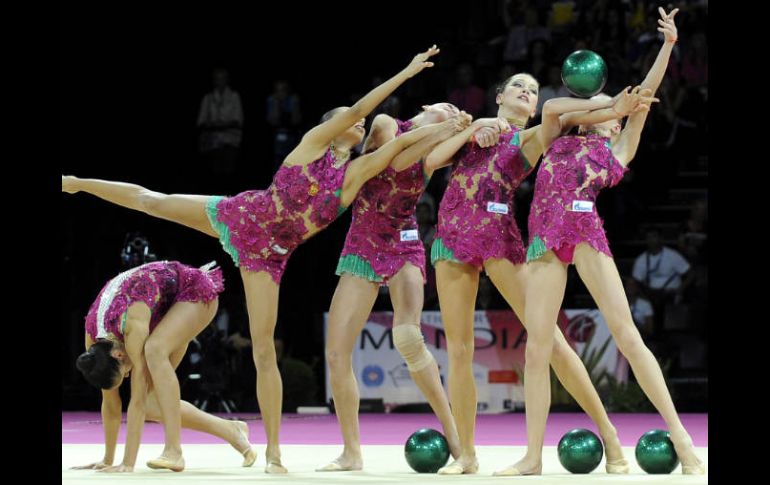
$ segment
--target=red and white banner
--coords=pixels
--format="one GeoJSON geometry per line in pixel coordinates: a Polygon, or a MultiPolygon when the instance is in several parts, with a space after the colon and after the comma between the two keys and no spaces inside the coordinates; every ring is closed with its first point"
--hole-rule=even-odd
{"type": "MultiPolygon", "coordinates": [[[[475,345],[473,369],[476,382],[479,412],[484,413],[506,412],[523,403],[524,397],[522,380],[525,354],[526,332],[515,314],[509,310],[493,311],[475,311],[474,327],[475,345]]],[[[372,312],[356,343],[353,354],[353,369],[359,384],[361,398],[382,398],[387,409],[401,404],[426,402],[424,398],[412,380],[406,365],[391,341],[392,312],[372,312]]],[[[600,312],[596,309],[576,310],[562,310],[558,323],[570,344],[580,355],[589,344],[589,351],[602,346],[611,335],[600,312]]],[[[448,376],[448,358],[444,331],[439,311],[427,311],[422,313],[422,329],[426,344],[438,363],[445,388],[448,376]]],[[[595,372],[607,371],[623,382],[627,377],[627,364],[611,340],[595,372]]],[[[327,402],[332,396],[327,368],[326,389],[327,402]]],[[[328,314],[324,315],[324,329],[326,334],[328,314]]]]}

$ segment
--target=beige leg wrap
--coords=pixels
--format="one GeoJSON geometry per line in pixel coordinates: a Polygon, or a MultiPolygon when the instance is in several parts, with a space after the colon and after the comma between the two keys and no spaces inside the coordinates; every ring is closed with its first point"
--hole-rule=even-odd
{"type": "Polygon", "coordinates": [[[418,324],[401,324],[393,327],[392,332],[393,340],[395,346],[406,362],[409,370],[412,372],[418,372],[434,362],[434,358],[425,345],[423,337],[418,324]]]}

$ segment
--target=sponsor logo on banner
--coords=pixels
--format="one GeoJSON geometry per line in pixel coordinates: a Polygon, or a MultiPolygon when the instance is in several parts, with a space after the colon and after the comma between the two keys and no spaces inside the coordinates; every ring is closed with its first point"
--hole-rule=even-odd
{"type": "Polygon", "coordinates": [[[362,372],[362,379],[365,385],[369,387],[374,387],[381,386],[384,380],[384,374],[383,370],[380,366],[374,365],[365,366],[362,372]]]}
{"type": "Polygon", "coordinates": [[[408,368],[404,362],[390,369],[388,373],[393,383],[393,387],[400,387],[412,385],[412,379],[410,374],[408,368]]]}
{"type": "Polygon", "coordinates": [[[490,370],[488,374],[488,383],[508,383],[517,384],[519,381],[519,377],[515,370],[490,370]]]}
{"type": "Polygon", "coordinates": [[[591,316],[585,312],[574,316],[568,320],[567,328],[565,333],[567,334],[569,338],[576,342],[585,343],[594,331],[596,324],[591,316]]]}

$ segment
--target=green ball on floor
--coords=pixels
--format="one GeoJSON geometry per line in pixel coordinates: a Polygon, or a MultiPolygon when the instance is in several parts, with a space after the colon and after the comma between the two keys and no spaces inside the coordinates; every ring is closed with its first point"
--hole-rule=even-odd
{"type": "Polygon", "coordinates": [[[679,464],[679,460],[670,437],[669,432],[662,430],[650,430],[641,436],[637,444],[635,452],[636,459],[641,468],[646,472],[650,474],[667,474],[672,472],[679,464]]]}
{"type": "Polygon", "coordinates": [[[405,444],[404,453],[407,462],[412,469],[419,473],[435,473],[448,462],[450,454],[448,442],[444,436],[440,432],[433,429],[423,428],[410,435],[405,444]]]}
{"type": "Polygon", "coordinates": [[[559,461],[565,469],[576,474],[586,474],[596,469],[603,457],[603,445],[598,436],[589,430],[585,429],[574,429],[564,434],[560,441],[557,448],[559,461]]]}

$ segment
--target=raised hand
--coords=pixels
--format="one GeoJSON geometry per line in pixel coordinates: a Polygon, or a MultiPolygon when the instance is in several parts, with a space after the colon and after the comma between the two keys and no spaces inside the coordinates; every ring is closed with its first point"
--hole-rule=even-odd
{"type": "Polygon", "coordinates": [[[403,72],[410,78],[419,73],[424,69],[428,67],[433,67],[434,63],[427,60],[431,57],[439,53],[440,51],[435,44],[425,52],[417,54],[403,72]]]}
{"type": "Polygon", "coordinates": [[[678,33],[674,21],[674,17],[679,10],[678,8],[673,9],[668,15],[663,8],[659,6],[658,11],[662,18],[657,20],[660,25],[661,26],[656,29],[664,34],[666,42],[676,42],[678,33]]]}

